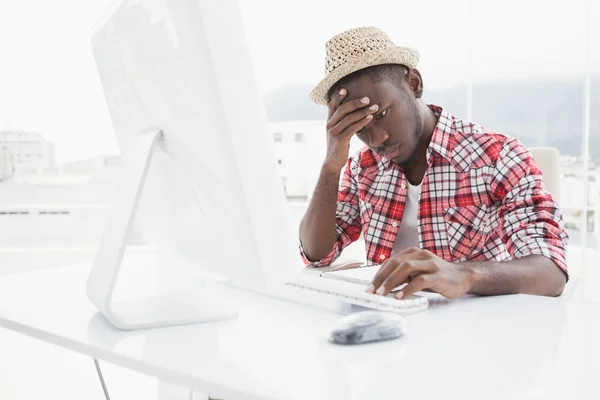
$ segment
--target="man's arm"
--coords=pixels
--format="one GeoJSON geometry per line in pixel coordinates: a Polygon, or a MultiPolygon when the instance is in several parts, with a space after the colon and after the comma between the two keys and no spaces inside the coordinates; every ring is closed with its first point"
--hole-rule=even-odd
{"type": "Polygon", "coordinates": [[[337,93],[333,94],[328,104],[327,141],[327,151],[319,179],[307,211],[300,224],[300,251],[305,263],[310,266],[329,265],[338,257],[342,249],[353,241],[357,240],[360,234],[360,214],[356,183],[351,173],[349,157],[350,142],[354,134],[359,131],[371,122],[378,106],[374,105],[369,106],[370,99],[366,97],[351,99],[346,99],[347,91],[343,88],[337,93]],[[340,171],[346,166],[339,196],[338,191],[340,171]]]}
{"type": "MultiPolygon", "coordinates": [[[[513,259],[520,260],[533,255],[544,256],[549,262],[545,263],[548,267],[542,269],[537,279],[550,280],[556,275],[551,267],[558,269],[562,273],[564,281],[568,276],[565,251],[568,241],[568,235],[565,229],[562,214],[552,195],[545,189],[541,172],[535,161],[528,150],[515,139],[508,139],[501,150],[490,186],[492,197],[502,202],[499,212],[500,222],[499,233],[513,259]]],[[[539,267],[524,262],[523,268],[532,270],[539,267]]]]}
{"type": "Polygon", "coordinates": [[[352,160],[348,160],[341,183],[339,181],[339,172],[332,171],[324,166],[307,211],[302,220],[300,226],[301,253],[307,265],[316,266],[329,265],[338,258],[343,248],[358,239],[361,231],[360,214],[357,185],[351,171],[352,160]]]}
{"type": "Polygon", "coordinates": [[[500,235],[514,259],[510,261],[498,262],[488,261],[464,263],[471,275],[468,293],[480,295],[489,295],[519,293],[550,296],[557,296],[562,293],[568,276],[565,255],[565,249],[568,237],[565,230],[562,215],[552,195],[545,190],[541,171],[528,150],[515,139],[508,139],[502,148],[498,158],[490,186],[493,200],[501,201],[500,216],[500,235]]]}
{"type": "Polygon", "coordinates": [[[484,261],[480,262],[469,262],[464,264],[466,268],[470,270],[471,279],[470,288],[467,293],[479,295],[526,294],[549,296],[559,296],[564,289],[566,281],[565,275],[552,260],[543,256],[533,255],[520,259],[501,262],[484,261]]]}
{"type": "Polygon", "coordinates": [[[321,171],[316,187],[308,208],[300,224],[300,238],[305,258],[309,261],[313,262],[324,259],[332,250],[336,242],[336,212],[340,171],[335,168],[331,169],[324,166],[321,171]]]}
{"type": "Polygon", "coordinates": [[[522,259],[499,262],[490,261],[457,263],[451,263],[440,258],[427,250],[415,248],[411,248],[385,263],[377,274],[371,286],[367,288],[368,292],[386,295],[393,289],[404,283],[408,283],[395,297],[402,298],[409,296],[418,291],[430,290],[449,298],[458,298],[465,294],[486,295],[519,294],[530,294],[548,296],[559,296],[562,292],[566,281],[564,273],[548,258],[536,255],[526,257],[522,259]]]}

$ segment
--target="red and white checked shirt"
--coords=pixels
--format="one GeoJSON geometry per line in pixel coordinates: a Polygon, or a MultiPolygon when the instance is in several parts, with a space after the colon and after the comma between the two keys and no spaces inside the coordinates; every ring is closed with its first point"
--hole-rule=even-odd
{"type": "MultiPolygon", "coordinates": [[[[568,240],[561,213],[553,197],[545,188],[540,170],[527,149],[516,139],[484,129],[476,124],[465,122],[450,115],[439,106],[429,106],[439,117],[426,156],[429,167],[423,179],[417,214],[420,247],[425,249],[450,262],[480,261],[485,260],[505,261],[532,255],[541,255],[550,258],[567,274],[565,250],[568,240]]],[[[306,266],[322,266],[331,264],[349,244],[364,236],[368,263],[381,264],[390,257],[399,225],[402,220],[407,193],[407,181],[402,168],[365,147],[349,159],[341,180],[338,196],[336,219],[336,243],[331,252],[319,262],[310,262],[306,257],[300,243],[300,251],[306,266]]]]}

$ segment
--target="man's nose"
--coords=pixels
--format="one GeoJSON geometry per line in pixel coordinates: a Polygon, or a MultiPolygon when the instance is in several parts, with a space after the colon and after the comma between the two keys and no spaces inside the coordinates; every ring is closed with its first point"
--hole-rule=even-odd
{"type": "Polygon", "coordinates": [[[389,136],[385,131],[377,129],[371,129],[368,131],[369,145],[370,147],[377,148],[382,147],[384,143],[388,140],[389,136]]]}

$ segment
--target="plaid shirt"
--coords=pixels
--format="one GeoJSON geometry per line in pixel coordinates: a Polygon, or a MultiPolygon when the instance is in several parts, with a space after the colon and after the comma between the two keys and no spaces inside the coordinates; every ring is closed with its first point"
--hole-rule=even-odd
{"type": "MultiPolygon", "coordinates": [[[[457,262],[489,260],[504,261],[532,255],[540,255],[550,258],[566,273],[565,250],[568,240],[561,213],[553,197],[545,188],[540,170],[527,149],[515,139],[458,119],[436,106],[429,106],[439,117],[426,156],[429,168],[424,177],[418,205],[419,246],[448,261],[457,262]]],[[[306,266],[322,266],[331,264],[349,244],[364,236],[368,263],[381,264],[390,257],[400,222],[402,221],[407,193],[407,181],[402,168],[365,147],[349,160],[342,177],[338,197],[336,219],[336,243],[331,252],[319,262],[310,262],[306,257],[300,243],[300,251],[306,266]]]]}

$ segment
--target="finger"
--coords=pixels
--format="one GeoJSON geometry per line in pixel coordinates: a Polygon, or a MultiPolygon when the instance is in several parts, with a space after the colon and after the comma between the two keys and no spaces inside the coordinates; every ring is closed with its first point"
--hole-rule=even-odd
{"type": "Polygon", "coordinates": [[[434,286],[437,279],[435,274],[423,274],[416,277],[394,296],[399,299],[407,298],[417,292],[426,290],[430,289],[434,286]]]}
{"type": "Polygon", "coordinates": [[[347,93],[346,89],[342,88],[338,92],[333,94],[329,102],[328,103],[328,121],[332,116],[335,111],[339,106],[345,97],[347,93]]]}
{"type": "Polygon", "coordinates": [[[398,265],[398,259],[395,257],[388,259],[388,260],[382,264],[380,268],[375,275],[371,283],[366,290],[369,293],[374,293],[375,291],[387,277],[398,265]]]}
{"type": "Polygon", "coordinates": [[[362,129],[368,125],[373,119],[373,115],[367,115],[351,125],[343,132],[338,136],[341,139],[346,139],[351,137],[357,133],[362,129]]]}
{"type": "Polygon", "coordinates": [[[373,118],[373,114],[377,112],[378,106],[373,104],[372,106],[363,108],[346,115],[335,127],[331,128],[329,132],[332,137],[347,137],[355,134],[366,126],[373,118]]]}
{"type": "Polygon", "coordinates": [[[408,254],[400,255],[393,257],[384,262],[379,270],[376,274],[371,284],[367,289],[367,292],[374,293],[394,270],[398,267],[401,262],[412,259],[417,259],[418,254],[417,252],[413,252],[408,254]]]}
{"type": "Polygon", "coordinates": [[[429,260],[406,260],[401,263],[384,281],[375,293],[386,296],[390,291],[403,284],[408,280],[409,276],[414,279],[423,274],[431,274],[436,272],[435,264],[429,260]]]}
{"type": "Polygon", "coordinates": [[[363,97],[351,100],[350,100],[340,105],[334,112],[327,124],[329,129],[336,126],[345,116],[359,109],[367,107],[371,100],[367,97],[363,97]]]}

